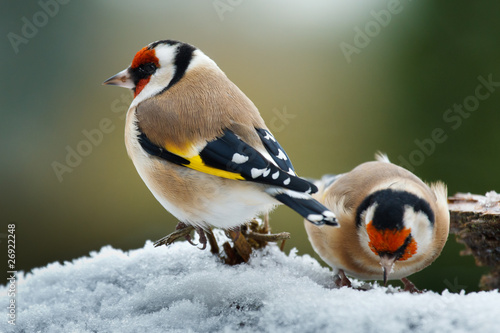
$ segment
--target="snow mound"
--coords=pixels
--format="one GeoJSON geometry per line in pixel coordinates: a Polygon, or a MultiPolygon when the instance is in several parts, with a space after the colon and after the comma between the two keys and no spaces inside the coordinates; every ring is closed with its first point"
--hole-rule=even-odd
{"type": "Polygon", "coordinates": [[[394,292],[378,285],[367,291],[332,288],[332,273],[308,255],[298,256],[294,250],[288,256],[273,245],[254,254],[249,264],[229,266],[223,264],[207,250],[201,251],[185,242],[178,242],[168,247],[154,248],[150,241],[143,248],[126,252],[106,246],[97,252],[64,264],[54,263],[25,275],[18,274],[16,327],[7,322],[7,286],[0,286],[0,307],[6,314],[0,322],[0,332],[270,332],[472,332],[497,332],[500,298],[499,292],[488,292],[453,294],[447,291],[440,294],[430,292],[418,295],[394,292]]]}

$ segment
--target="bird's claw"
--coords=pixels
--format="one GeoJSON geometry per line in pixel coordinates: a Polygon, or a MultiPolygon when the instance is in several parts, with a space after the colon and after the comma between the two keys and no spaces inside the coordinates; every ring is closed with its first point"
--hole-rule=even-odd
{"type": "Polygon", "coordinates": [[[207,239],[204,230],[199,227],[198,227],[195,229],[199,236],[199,242],[202,246],[202,247],[198,249],[202,250],[205,250],[207,245],[207,239]]]}
{"type": "Polygon", "coordinates": [[[342,269],[339,269],[338,273],[336,276],[335,283],[338,287],[342,287],[347,286],[348,288],[352,288],[352,285],[350,281],[347,277],[342,269]]]}
{"type": "Polygon", "coordinates": [[[157,247],[162,245],[166,245],[167,246],[171,244],[176,240],[182,237],[183,237],[189,241],[192,245],[194,245],[190,239],[189,233],[195,229],[191,226],[187,226],[187,225],[183,223],[179,223],[176,227],[176,230],[170,234],[162,238],[154,243],[154,246],[157,247]]]}
{"type": "Polygon", "coordinates": [[[412,293],[423,293],[423,291],[419,290],[411,281],[406,278],[402,278],[401,281],[403,282],[404,286],[404,291],[406,291],[412,293]]]}

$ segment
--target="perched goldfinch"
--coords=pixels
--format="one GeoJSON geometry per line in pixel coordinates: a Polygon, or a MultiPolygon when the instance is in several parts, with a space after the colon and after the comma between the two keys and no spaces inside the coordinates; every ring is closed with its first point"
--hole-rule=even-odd
{"type": "Polygon", "coordinates": [[[331,266],[338,275],[337,283],[342,286],[351,285],[345,274],[364,280],[383,280],[385,285],[389,279],[401,279],[407,291],[418,291],[406,277],[430,265],[440,254],[448,237],[449,227],[449,217],[446,186],[440,182],[428,186],[412,173],[391,163],[385,155],[378,154],[376,161],[361,164],[348,173],[335,176],[326,176],[316,183],[320,190],[313,196],[334,212],[337,217],[340,228],[323,228],[306,223],[305,227],[310,241],[314,249],[325,262],[331,266]]]}
{"type": "Polygon", "coordinates": [[[208,56],[194,46],[174,40],[162,40],[149,44],[137,53],[129,67],[105,81],[104,84],[121,86],[133,90],[134,98],[126,115],[125,140],[127,151],[142,179],[158,201],[181,222],[178,226],[192,225],[200,234],[200,241],[204,243],[203,230],[212,226],[224,229],[236,228],[260,214],[268,212],[279,203],[285,204],[316,225],[327,224],[337,226],[334,214],[310,196],[317,191],[316,186],[297,176],[288,156],[266,126],[256,107],[208,56]]]}

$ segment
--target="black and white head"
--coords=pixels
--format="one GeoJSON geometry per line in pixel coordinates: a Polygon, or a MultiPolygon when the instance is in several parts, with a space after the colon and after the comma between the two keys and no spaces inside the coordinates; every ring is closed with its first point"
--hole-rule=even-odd
{"type": "Polygon", "coordinates": [[[188,70],[196,66],[203,66],[218,67],[213,61],[200,50],[189,44],[173,40],[161,40],[152,43],[138,51],[129,67],[106,80],[103,84],[111,85],[115,85],[131,89],[134,93],[134,105],[151,97],[159,94],[167,90],[181,79],[188,70]]]}

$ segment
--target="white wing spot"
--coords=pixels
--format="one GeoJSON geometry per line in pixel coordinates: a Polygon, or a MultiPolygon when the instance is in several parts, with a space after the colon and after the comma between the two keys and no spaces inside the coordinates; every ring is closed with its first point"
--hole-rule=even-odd
{"type": "Polygon", "coordinates": [[[232,158],[232,162],[239,164],[242,164],[248,161],[249,159],[249,157],[238,153],[235,153],[232,158]]]}
{"type": "Polygon", "coordinates": [[[269,168],[265,170],[263,174],[263,177],[267,177],[270,173],[271,169],[270,171],[270,168],[269,168]]]}
{"type": "Polygon", "coordinates": [[[287,157],[285,153],[280,149],[278,149],[278,153],[277,158],[281,159],[285,161],[287,160],[287,157]]]}
{"type": "Polygon", "coordinates": [[[262,169],[252,168],[251,171],[251,175],[253,179],[254,179],[262,175],[266,170],[267,169],[262,169]]]}
{"type": "Polygon", "coordinates": [[[294,171],[290,168],[289,169],[287,172],[289,174],[293,176],[295,176],[296,175],[294,171]]]}
{"type": "Polygon", "coordinates": [[[309,214],[306,219],[313,222],[319,222],[323,220],[323,215],[319,214],[309,214]]]}
{"type": "Polygon", "coordinates": [[[271,132],[266,131],[266,135],[264,137],[265,139],[270,140],[274,142],[276,142],[275,138],[269,133],[271,132]]]}
{"type": "Polygon", "coordinates": [[[283,183],[285,185],[289,185],[291,180],[292,179],[288,178],[284,180],[283,183]]]}
{"type": "Polygon", "coordinates": [[[276,172],[272,174],[272,179],[276,180],[279,176],[279,171],[276,171],[276,172]]]}
{"type": "Polygon", "coordinates": [[[336,217],[334,213],[330,211],[325,211],[322,213],[325,217],[330,218],[334,218],[336,217]]]}

